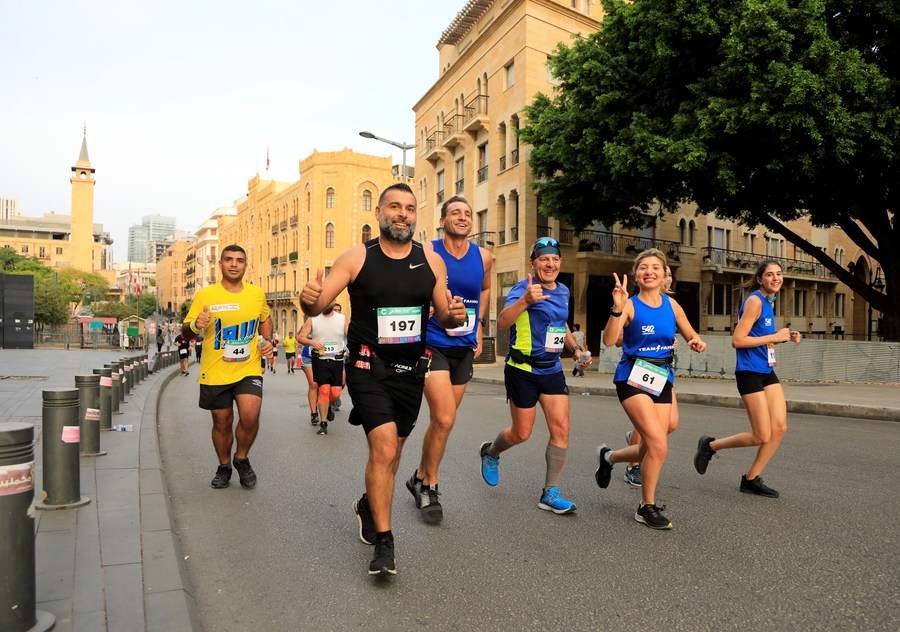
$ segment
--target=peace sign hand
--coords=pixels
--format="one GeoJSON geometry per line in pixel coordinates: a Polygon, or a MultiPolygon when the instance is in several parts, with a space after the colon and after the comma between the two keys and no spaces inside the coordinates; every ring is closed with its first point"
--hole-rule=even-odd
{"type": "Polygon", "coordinates": [[[612,294],[613,303],[615,311],[621,312],[628,300],[627,281],[627,275],[624,275],[621,281],[616,273],[613,273],[615,284],[612,294]]]}

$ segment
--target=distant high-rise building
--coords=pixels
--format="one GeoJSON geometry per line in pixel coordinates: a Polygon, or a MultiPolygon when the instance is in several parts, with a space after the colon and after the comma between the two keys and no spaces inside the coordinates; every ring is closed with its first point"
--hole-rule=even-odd
{"type": "Polygon", "coordinates": [[[149,254],[148,244],[155,241],[161,241],[174,233],[176,220],[174,217],[167,217],[155,214],[142,217],[141,225],[134,225],[129,228],[128,249],[128,261],[144,263],[155,262],[149,254]]]}
{"type": "Polygon", "coordinates": [[[0,197],[0,221],[8,220],[19,215],[18,208],[18,201],[14,198],[4,198],[0,197]]]}

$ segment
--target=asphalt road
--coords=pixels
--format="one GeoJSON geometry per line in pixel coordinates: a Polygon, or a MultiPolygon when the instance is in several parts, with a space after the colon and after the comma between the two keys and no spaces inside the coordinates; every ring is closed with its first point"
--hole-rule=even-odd
{"type": "Polygon", "coordinates": [[[748,449],[721,454],[702,478],[693,470],[692,457],[700,433],[722,436],[748,428],[743,410],[681,405],[681,427],[670,439],[669,456],[656,497],[674,523],[673,531],[656,532],[632,520],[640,493],[622,482],[623,466],[617,465],[609,489],[597,489],[593,476],[598,442],[621,448],[629,425],[615,398],[573,396],[570,449],[559,489],[579,506],[575,514],[561,517],[538,509],[548,433],[540,413],[531,440],[501,456],[500,486],[491,489],[480,479],[478,447],[509,421],[501,386],[470,383],[440,473],[445,522],[438,526],[423,524],[403,483],[417,466],[427,417],[427,404],[404,451],[395,494],[393,519],[398,575],[387,580],[373,579],[366,572],[373,548],[360,543],[350,505],[362,493],[366,448],[363,431],[346,423],[349,397],[326,436],[316,436],[307,414],[303,374],[266,376],[261,432],[250,456],[260,480],[256,490],[241,490],[236,475],[229,490],[214,490],[208,485],[216,467],[208,412],[197,409],[196,367],[190,377],[172,380],[160,405],[160,447],[178,533],[199,617],[207,631],[270,630],[641,630],[900,630],[900,529],[896,526],[900,423],[791,415],[788,434],[763,478],[782,493],[777,501],[738,493],[738,483],[752,456],[748,449]]]}

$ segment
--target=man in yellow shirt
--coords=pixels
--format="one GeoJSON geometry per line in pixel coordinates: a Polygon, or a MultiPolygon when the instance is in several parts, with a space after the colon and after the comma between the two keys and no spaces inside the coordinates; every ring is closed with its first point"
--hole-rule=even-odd
{"type": "Polygon", "coordinates": [[[293,332],[289,332],[286,338],[281,342],[284,346],[287,365],[288,373],[294,373],[297,340],[294,337],[293,332]]]}
{"type": "Polygon", "coordinates": [[[241,486],[247,489],[255,488],[257,477],[249,462],[248,453],[257,435],[262,397],[262,374],[260,354],[270,359],[274,348],[271,339],[273,327],[263,289],[242,281],[247,266],[246,253],[239,245],[229,245],[222,249],[219,264],[222,277],[221,282],[201,289],[195,296],[182,328],[182,335],[189,340],[203,334],[203,350],[199,375],[200,390],[199,407],[211,411],[213,423],[212,440],[220,463],[210,486],[217,489],[228,487],[232,474],[232,463],[238,471],[241,486]],[[236,431],[234,427],[234,403],[237,404],[239,418],[236,431]],[[232,462],[231,450],[236,438],[237,445],[232,462]]]}

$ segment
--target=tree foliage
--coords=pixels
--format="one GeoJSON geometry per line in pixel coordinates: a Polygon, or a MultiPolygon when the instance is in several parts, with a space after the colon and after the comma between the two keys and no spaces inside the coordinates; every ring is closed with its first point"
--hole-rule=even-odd
{"type": "Polygon", "coordinates": [[[131,314],[130,310],[124,304],[116,302],[101,302],[92,305],[92,313],[94,317],[115,318],[119,321],[123,320],[131,314]]]}
{"type": "Polygon", "coordinates": [[[893,0],[752,0],[737,3],[694,0],[604,1],[608,13],[599,32],[559,47],[550,68],[560,83],[555,96],[538,95],[526,110],[528,121],[521,131],[522,139],[533,146],[529,162],[544,212],[583,228],[595,220],[635,227],[645,219],[639,211],[676,211],[680,205],[693,201],[701,214],[711,213],[752,226],[761,224],[801,247],[883,313],[892,339],[900,335],[900,295],[895,288],[900,269],[900,229],[894,221],[898,198],[900,119],[900,62],[897,35],[900,31],[900,6],[893,0]],[[804,217],[816,226],[842,228],[864,253],[878,261],[885,273],[886,294],[879,293],[784,224],[804,217]]]}
{"type": "Polygon", "coordinates": [[[37,323],[43,325],[58,325],[68,322],[70,314],[69,305],[62,293],[51,284],[41,284],[35,286],[34,293],[34,318],[37,323]]]}

